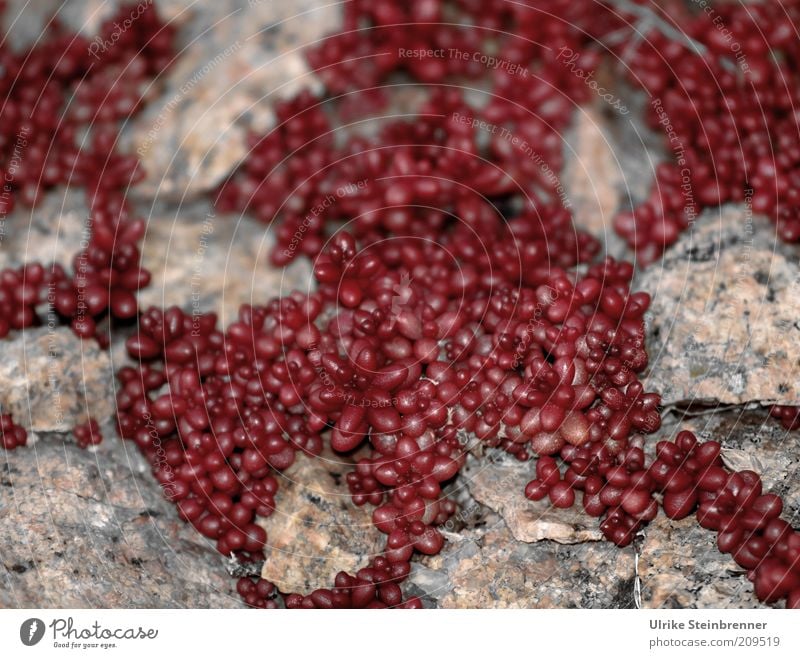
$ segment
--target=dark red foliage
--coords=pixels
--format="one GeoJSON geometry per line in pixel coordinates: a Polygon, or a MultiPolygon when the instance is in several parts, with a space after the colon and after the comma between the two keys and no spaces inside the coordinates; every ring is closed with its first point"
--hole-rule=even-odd
{"type": "MultiPolygon", "coordinates": [[[[442,2],[373,4],[349,3],[344,28],[308,56],[332,94],[371,87],[400,69],[422,82],[439,82],[453,75],[489,78],[496,92],[479,111],[452,89],[434,88],[413,124],[401,120],[385,124],[375,140],[352,135],[340,146],[332,146],[333,113],[321,111],[326,100],[306,94],[279,107],[279,128],[252,141],[253,154],[221,190],[217,201],[224,210],[248,210],[265,222],[277,221],[273,261],[281,266],[301,254],[313,257],[322,307],[337,310],[323,324],[303,329],[301,343],[309,363],[299,361],[295,373],[310,366],[318,376],[312,381],[294,380],[284,403],[301,402],[332,429],[329,445],[342,453],[370,448],[346,478],[355,503],[373,505],[375,526],[387,535],[386,558],[405,562],[414,552],[431,553],[441,549],[441,536],[433,526],[453,512],[440,487],[458,472],[464,454],[459,439],[468,435],[523,459],[537,454],[537,476],[524,491],[527,498],[569,508],[580,490],[587,513],[601,518],[603,533],[621,547],[631,542],[642,525],[657,515],[660,494],[667,513],[678,519],[699,505],[693,483],[708,464],[696,456],[682,469],[661,459],[674,453],[674,444],[659,444],[660,458],[647,467],[641,437],[660,427],[659,396],[645,391],[636,376],[647,366],[642,319],[650,296],[629,291],[632,267],[608,260],[576,274],[571,268],[596,256],[596,242],[572,228],[569,216],[554,197],[559,183],[546,173],[561,169],[561,137],[573,103],[589,100],[586,84],[540,43],[559,43],[576,56],[572,63],[588,75],[601,60],[587,38],[623,27],[625,17],[586,12],[587,3],[511,5],[462,2],[461,7],[472,20],[454,28],[442,26],[442,2]],[[488,31],[502,28],[515,35],[502,41],[505,64],[435,54],[443,40],[460,52],[481,52],[488,31]],[[559,455],[567,466],[564,478],[551,455],[559,455]],[[335,227],[348,218],[348,234],[335,227]],[[422,42],[432,54],[418,55],[422,42]]],[[[652,261],[706,206],[748,198],[757,178],[732,174],[730,195],[713,194],[712,169],[701,162],[703,144],[676,92],[663,100],[668,115],[676,111],[693,171],[687,175],[682,163],[660,165],[651,199],[634,213],[617,217],[616,226],[644,262],[652,261]]],[[[305,597],[290,595],[288,607],[339,606],[333,589],[305,597]]],[[[666,69],[671,61],[651,62],[641,55],[636,66],[666,69]]],[[[721,113],[709,106],[703,128],[721,113]]],[[[680,451],[693,451],[682,435],[680,451]]],[[[709,159],[732,155],[710,151],[709,159]]]]}
{"type": "Polygon", "coordinates": [[[27,433],[24,428],[15,424],[10,414],[0,414],[0,444],[5,450],[9,451],[21,446],[25,446],[27,442],[27,433]]]}
{"type": "Polygon", "coordinates": [[[772,416],[779,419],[783,427],[788,430],[795,430],[800,429],[800,407],[784,405],[773,405],[770,410],[772,416]]]}
{"type": "Polygon", "coordinates": [[[248,606],[255,608],[273,609],[277,608],[277,603],[275,599],[277,592],[273,584],[261,578],[255,580],[246,577],[238,578],[236,588],[238,593],[248,606]]]}
{"type": "Polygon", "coordinates": [[[95,419],[91,418],[86,423],[78,425],[73,428],[73,433],[79,446],[83,448],[98,445],[102,442],[103,437],[100,431],[99,425],[95,419]]]}
{"type": "Polygon", "coordinates": [[[620,547],[631,544],[642,525],[656,517],[659,505],[671,519],[681,519],[695,512],[700,525],[717,533],[717,544],[722,553],[730,553],[755,585],[755,593],[761,601],[772,602],[787,598],[787,607],[796,606],[800,590],[800,533],[780,518],[784,503],[777,495],[763,492],[760,476],[751,471],[729,472],[720,458],[720,444],[714,441],[699,443],[691,431],[678,432],[674,442],[662,441],[656,445],[656,459],[646,465],[644,453],[636,441],[625,451],[610,459],[604,452],[570,447],[563,449],[561,456],[567,471],[562,481],[556,460],[541,458],[537,464],[537,479],[530,482],[526,488],[527,498],[540,500],[548,495],[556,508],[571,506],[573,490],[582,491],[584,511],[593,516],[605,516],[600,526],[605,536],[620,547]]]}
{"type": "MultiPolygon", "coordinates": [[[[84,186],[91,210],[87,242],[68,268],[35,264],[0,273],[0,335],[38,323],[37,307],[47,303],[79,336],[109,342],[99,322],[139,320],[125,347],[134,364],[118,370],[118,433],[138,446],[178,514],[226,554],[247,563],[262,557],[268,536],[259,522],[275,510],[279,474],[295,462],[331,450],[354,463],[345,480],[355,505],[368,505],[386,545],[364,570],[336,574],[330,586],[307,594],[280,592],[264,579],[239,578],[236,591],[253,608],[420,608],[402,589],[414,554],[435,555],[445,544],[441,528],[457,510],[447,491],[475,444],[504,451],[523,461],[536,457],[535,476],[523,491],[529,500],[565,509],[580,501],[610,541],[625,547],[660,510],[674,520],[696,513],[699,524],[717,532],[718,546],[748,572],[760,600],[800,606],[800,537],[780,516],[783,504],[750,472],[729,473],[723,466],[718,442],[699,443],[688,431],[656,445],[656,459],[646,459],[645,437],[660,428],[659,394],[645,390],[638,377],[648,365],[644,323],[650,294],[631,290],[632,264],[599,258],[600,242],[574,226],[558,176],[563,164],[563,139],[574,105],[594,100],[588,80],[599,68],[604,52],[595,41],[625,28],[627,17],[590,0],[531,0],[525,3],[453,0],[464,21],[454,25],[442,0],[346,2],[344,29],[309,52],[309,62],[327,86],[319,97],[305,91],[276,105],[276,128],[250,138],[250,155],[217,192],[216,206],[274,224],[273,264],[281,266],[302,255],[314,263],[314,288],[240,309],[239,318],[223,330],[213,314],[197,315],[175,308],[138,310],[136,292],[150,281],[138,251],[145,224],[132,216],[124,191],[143,176],[134,157],[116,150],[118,123],[141,108],[140,84],[170,62],[172,32],[151,9],[94,61],[89,43],[56,27],[43,44],[19,55],[0,49],[5,105],[0,120],[1,165],[11,183],[0,203],[0,217],[18,200],[34,206],[42,191],[60,183],[84,186]],[[371,138],[340,126],[387,103],[385,90],[372,88],[400,73],[431,87],[413,119],[386,120],[371,138]],[[487,102],[475,103],[449,82],[480,78],[488,83],[487,102]],[[89,126],[89,139],[79,148],[78,137],[89,126]]],[[[654,127],[663,127],[676,160],[659,166],[650,199],[614,222],[641,262],[654,261],[703,208],[741,200],[774,217],[784,240],[800,239],[796,113],[799,47],[788,29],[800,10],[790,1],[788,15],[766,5],[718,9],[737,31],[764,30],[775,51],[746,39],[748,72],[733,74],[705,16],[684,16],[687,32],[708,51],[697,56],[657,32],[639,43],[630,76],[657,99],[648,112],[654,127]]],[[[25,444],[25,432],[4,415],[0,420],[6,450],[25,444]]],[[[94,420],[73,430],[80,446],[103,440],[94,420]]],[[[797,426],[796,409],[773,408],[787,428],[797,426]]],[[[104,25],[94,51],[111,35],[112,22],[104,25]]]]}
{"type": "MultiPolygon", "coordinates": [[[[699,53],[692,47],[652,29],[626,57],[629,75],[634,84],[643,86],[649,95],[648,119],[653,127],[665,133],[665,146],[674,160],[660,167],[650,198],[632,211],[618,215],[614,228],[636,249],[638,258],[645,263],[655,260],[695,218],[703,208],[715,207],[726,202],[745,202],[755,213],[768,215],[776,222],[778,236],[789,243],[800,240],[800,144],[796,109],[800,100],[800,49],[795,31],[800,19],[800,4],[795,0],[784,2],[766,2],[748,6],[737,3],[721,3],[712,14],[702,11],[674,16],[682,31],[704,50],[699,53]]],[[[627,51],[627,44],[620,44],[619,52],[627,51]]]]}

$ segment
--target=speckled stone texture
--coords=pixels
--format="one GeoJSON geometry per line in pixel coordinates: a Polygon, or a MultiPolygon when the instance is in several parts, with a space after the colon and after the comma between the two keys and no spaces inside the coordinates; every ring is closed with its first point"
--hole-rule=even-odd
{"type": "Polygon", "coordinates": [[[526,484],[535,477],[535,461],[521,462],[503,453],[493,452],[479,461],[470,457],[462,475],[474,499],[501,515],[516,541],[534,542],[544,539],[566,544],[602,540],[602,534],[595,519],[586,515],[579,505],[566,509],[553,508],[547,498],[534,502],[525,498],[523,494],[526,484]]]}
{"type": "Polygon", "coordinates": [[[262,304],[271,298],[285,295],[296,289],[307,291],[311,281],[311,263],[305,259],[299,259],[280,271],[270,266],[268,261],[274,238],[264,225],[247,218],[215,214],[208,202],[197,202],[180,207],[159,205],[149,216],[147,232],[142,245],[143,265],[152,272],[152,283],[139,294],[140,305],[166,307],[176,304],[188,312],[217,312],[221,327],[236,320],[241,304],[262,304]]]}
{"type": "Polygon", "coordinates": [[[4,456],[0,468],[0,608],[77,607],[241,607],[224,560],[205,539],[178,518],[173,505],[164,500],[131,444],[126,450],[122,443],[102,445],[95,454],[63,443],[53,435],[31,447],[4,456]]]}
{"type": "Polygon", "coordinates": [[[647,341],[651,364],[646,382],[647,389],[660,391],[665,404],[688,402],[741,404],[752,401],[800,404],[800,272],[795,248],[778,241],[773,224],[741,207],[725,207],[719,210],[705,212],[665,255],[663,261],[650,266],[635,282],[635,288],[648,291],[654,296],[649,313],[647,341]]]}
{"type": "Polygon", "coordinates": [[[19,424],[34,432],[68,432],[77,424],[85,423],[90,417],[102,423],[110,419],[114,411],[113,400],[113,377],[109,355],[93,341],[82,342],[69,328],[56,325],[54,320],[53,326],[27,329],[0,341],[0,407],[3,413],[10,413],[19,424]]]}
{"type": "Polygon", "coordinates": [[[63,258],[67,258],[81,249],[81,243],[88,239],[88,222],[89,212],[85,202],[85,196],[81,190],[59,187],[44,195],[41,201],[34,210],[16,203],[15,209],[3,218],[3,231],[0,235],[0,268],[18,268],[26,262],[35,261],[47,263],[63,258]]]}
{"type": "Polygon", "coordinates": [[[576,226],[592,234],[602,242],[606,253],[616,258],[632,259],[631,252],[622,238],[613,231],[613,218],[618,211],[633,207],[647,198],[654,178],[657,164],[665,159],[666,153],[658,136],[646,127],[642,119],[646,100],[606,69],[599,72],[604,88],[612,91],[621,104],[618,109],[599,97],[594,98],[588,105],[577,107],[569,126],[563,135],[564,168],[560,178],[576,226]]]}
{"type": "MultiPolygon", "coordinates": [[[[241,607],[228,571],[242,573],[176,515],[133,445],[117,439],[110,418],[114,396],[111,369],[123,365],[125,332],[120,330],[108,356],[64,330],[44,326],[0,341],[0,404],[32,432],[31,447],[0,455],[0,607],[241,607]],[[96,450],[80,451],[67,433],[88,409],[103,423],[104,442],[96,450]]],[[[178,27],[179,60],[149,89],[152,104],[122,130],[123,143],[141,156],[147,179],[134,190],[137,212],[149,222],[142,256],[154,279],[140,299],[143,306],[178,304],[188,311],[218,311],[221,325],[231,322],[241,303],[259,303],[310,283],[308,262],[277,273],[266,264],[272,238],[268,228],[247,217],[214,216],[205,193],[217,187],[246,154],[246,132],[267,130],[273,123],[272,102],[306,86],[317,88],[299,49],[339,25],[339,8],[313,0],[226,0],[191,4],[176,0],[158,0],[159,10],[178,27]]],[[[656,292],[648,322],[649,388],[662,391],[668,411],[660,437],[670,438],[684,426],[723,443],[728,465],[762,472],[766,487],[786,497],[785,517],[797,525],[800,506],[800,433],[787,433],[763,412],[720,406],[777,401],[800,404],[800,281],[796,249],[777,242],[772,225],[739,207],[704,214],[663,259],[637,275],[636,288],[656,292]],[[706,404],[700,417],[681,416],[685,403],[706,404]]],[[[554,607],[625,608],[637,605],[633,593],[640,590],[642,607],[751,607],[759,605],[737,565],[717,551],[713,535],[689,519],[673,523],[660,514],[632,546],[621,550],[602,540],[597,521],[579,510],[556,510],[523,498],[535,466],[490,453],[470,464],[447,491],[461,506],[441,530],[448,540],[441,554],[416,560],[405,591],[422,597],[427,607],[554,607]]],[[[324,460],[299,459],[281,478],[275,514],[262,521],[270,537],[263,574],[289,592],[329,586],[336,572],[364,567],[385,539],[370,523],[372,508],[355,508],[347,495],[343,477],[350,466],[329,455],[324,460]]],[[[579,226],[601,238],[608,254],[631,257],[610,227],[615,210],[639,203],[649,192],[654,166],[665,154],[659,138],[639,120],[645,99],[622,86],[615,90],[632,112],[622,116],[599,99],[578,111],[564,138],[565,171],[560,176],[579,226]]],[[[81,190],[55,189],[32,211],[17,207],[4,223],[0,268],[34,260],[68,259],[80,246],[88,214],[81,190]]],[[[11,35],[16,46],[35,40],[52,12],[88,35],[122,3],[118,0],[10,0],[10,17],[26,9],[11,35]]],[[[391,92],[392,110],[413,112],[421,104],[418,89],[400,87],[391,92]]],[[[374,134],[380,119],[359,126],[365,134],[374,134]]]]}
{"type": "Polygon", "coordinates": [[[457,608],[629,608],[634,606],[634,549],[618,549],[611,544],[591,542],[567,545],[548,540],[532,543],[518,542],[498,515],[489,514],[481,526],[447,534],[448,542],[440,555],[424,558],[412,565],[409,591],[422,597],[426,607],[457,608]]]}
{"type": "Polygon", "coordinates": [[[282,473],[279,479],[280,488],[276,498],[276,510],[271,516],[259,521],[269,534],[262,577],[276,584],[284,592],[307,592],[317,588],[329,588],[337,571],[345,571],[351,573],[368,566],[372,557],[379,553],[386,539],[372,524],[370,506],[358,507],[351,502],[344,475],[352,469],[352,463],[343,461],[331,453],[326,453],[318,459],[310,459],[299,456],[294,465],[282,473]]]}
{"type": "Polygon", "coordinates": [[[599,102],[577,109],[571,125],[566,134],[565,165],[561,180],[567,191],[567,197],[576,223],[596,236],[607,238],[613,233],[612,219],[619,206],[619,188],[623,179],[623,172],[615,156],[614,144],[608,132],[608,123],[599,102]]]}

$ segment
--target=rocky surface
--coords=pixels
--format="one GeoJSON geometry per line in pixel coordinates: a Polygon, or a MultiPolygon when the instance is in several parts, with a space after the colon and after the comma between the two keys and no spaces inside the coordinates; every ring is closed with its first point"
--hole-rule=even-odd
{"type": "MultiPolygon", "coordinates": [[[[0,342],[0,406],[33,431],[32,446],[0,456],[0,607],[239,607],[228,564],[199,534],[178,519],[133,447],[116,439],[109,417],[113,406],[112,362],[89,342],[82,344],[67,330],[42,327],[0,342]],[[104,443],[93,452],[76,449],[66,432],[88,412],[103,422],[104,443]]],[[[202,195],[219,185],[246,153],[245,132],[270,128],[273,100],[315,83],[298,49],[336,26],[338,9],[312,0],[185,2],[159,0],[160,11],[179,28],[180,58],[150,90],[152,104],[123,130],[123,142],[141,156],[148,179],[135,190],[138,211],[149,220],[142,257],[154,278],[141,303],[218,312],[226,325],[242,302],[261,302],[309,282],[306,263],[277,274],[268,267],[269,231],[247,218],[214,216],[202,195]]],[[[596,521],[575,510],[557,511],[521,495],[533,465],[489,457],[471,463],[453,488],[462,508],[442,529],[448,540],[442,554],[416,561],[407,590],[432,607],[634,607],[638,572],[643,607],[749,607],[758,605],[750,584],[729,558],[717,552],[712,535],[690,519],[675,523],[660,515],[633,546],[622,550],[600,540],[596,521]]],[[[773,226],[741,209],[730,208],[705,214],[659,262],[639,275],[638,288],[656,291],[647,331],[651,360],[648,387],[662,391],[667,405],[800,402],[797,252],[775,240],[773,226]]],[[[370,523],[371,510],[353,507],[342,483],[347,464],[301,458],[282,478],[275,514],[262,521],[270,536],[263,575],[291,592],[329,586],[334,573],[364,567],[384,539],[370,523]]],[[[631,115],[619,115],[599,101],[579,112],[565,138],[564,184],[579,225],[603,239],[609,254],[627,254],[610,228],[615,211],[645,198],[655,162],[663,156],[657,138],[638,124],[636,98],[623,97],[631,115]]],[[[674,409],[661,432],[664,437],[685,426],[724,443],[724,457],[734,468],[753,468],[788,502],[785,516],[797,525],[800,506],[800,433],[786,433],[764,413],[712,406],[708,415],[681,418],[674,409]]],[[[79,247],[88,217],[81,191],[53,190],[34,211],[18,208],[5,221],[0,267],[69,258],[79,247]]],[[[26,8],[11,35],[16,46],[35,40],[52,13],[89,35],[122,3],[117,0],[36,1],[10,0],[12,18],[26,8]]],[[[417,90],[401,87],[392,97],[392,108],[412,111],[420,103],[417,90]]],[[[118,339],[111,352],[115,368],[122,348],[118,339]]],[[[370,135],[381,122],[377,120],[361,127],[370,135]]]]}
{"type": "MultiPolygon", "coordinates": [[[[693,608],[736,608],[763,607],[754,595],[752,585],[732,558],[717,551],[714,533],[701,528],[692,517],[679,521],[672,521],[660,514],[644,531],[640,548],[639,571],[642,582],[642,607],[693,608]]],[[[719,440],[723,446],[723,458],[729,467],[737,469],[754,469],[762,475],[765,490],[784,496],[785,507],[783,517],[796,526],[800,515],[800,437],[797,432],[786,432],[763,412],[746,412],[733,411],[722,414],[712,414],[684,419],[679,429],[691,429],[701,438],[719,440]]],[[[674,426],[667,428],[667,432],[678,429],[674,426]]]]}
{"type": "Polygon", "coordinates": [[[0,269],[8,267],[16,268],[27,262],[36,261],[48,264],[54,261],[67,259],[80,250],[82,245],[89,238],[88,225],[89,212],[85,202],[83,191],[69,188],[56,188],[44,196],[35,209],[25,208],[19,203],[12,212],[3,217],[0,234],[0,269]]]}
{"type": "Polygon", "coordinates": [[[778,241],[773,225],[763,218],[751,214],[746,207],[725,207],[717,211],[706,211],[664,256],[663,261],[646,269],[634,286],[654,295],[649,315],[647,339],[651,363],[646,383],[649,389],[661,391],[663,403],[745,403],[753,401],[800,405],[800,270],[795,249],[778,241]]]}
{"type": "Polygon", "coordinates": [[[353,466],[330,453],[316,459],[299,458],[292,467],[284,471],[279,481],[280,488],[276,498],[276,511],[269,517],[259,521],[269,534],[262,576],[286,592],[308,592],[314,589],[330,587],[336,573],[343,570],[352,573],[367,566],[371,558],[381,550],[386,537],[375,529],[371,521],[372,508],[368,506],[359,508],[351,502],[344,476],[353,466]]]}
{"type": "Polygon", "coordinates": [[[0,608],[79,607],[241,607],[223,558],[197,533],[178,518],[173,506],[164,499],[136,455],[127,453],[121,443],[108,441],[93,454],[62,441],[59,435],[47,437],[30,447],[3,456],[0,466],[0,608]]]}
{"type": "MultiPolygon", "coordinates": [[[[636,607],[634,593],[638,577],[641,608],[739,608],[762,607],[751,591],[753,587],[733,560],[717,551],[714,534],[698,526],[693,517],[673,522],[662,514],[646,527],[633,545],[622,550],[605,541],[594,541],[598,521],[591,519],[575,524],[576,510],[551,510],[540,519],[537,504],[526,500],[521,493],[532,465],[502,461],[492,464],[471,462],[457,483],[476,497],[472,504],[463,500],[460,512],[443,529],[448,542],[440,555],[423,558],[413,567],[409,591],[422,596],[427,606],[448,608],[575,607],[636,607]]],[[[731,469],[754,469],[763,474],[764,488],[785,497],[784,518],[797,525],[800,514],[800,435],[786,432],[762,411],[730,410],[690,417],[672,413],[660,433],[649,442],[650,451],[660,438],[671,438],[679,429],[690,429],[702,438],[722,441],[724,460],[731,469]]]]}
{"type": "Polygon", "coordinates": [[[565,165],[563,173],[563,181],[576,223],[597,237],[608,239],[613,235],[613,217],[620,205],[619,188],[623,181],[623,172],[615,156],[615,149],[609,134],[609,122],[598,102],[578,109],[565,138],[565,165]]]}
{"type": "Polygon", "coordinates": [[[75,336],[69,328],[57,326],[53,320],[53,325],[22,331],[0,342],[0,407],[3,413],[10,413],[17,423],[34,432],[69,432],[75,425],[86,422],[88,418],[93,418],[102,424],[113,415],[113,377],[109,355],[92,341],[83,342],[75,336]]]}
{"type": "Polygon", "coordinates": [[[639,565],[639,571],[642,582],[642,607],[649,608],[757,608],[763,607],[753,593],[753,588],[742,569],[728,556],[723,555],[717,550],[713,534],[699,527],[693,517],[674,522],[660,514],[645,531],[639,565]]]}
{"type": "Polygon", "coordinates": [[[656,164],[666,159],[666,155],[659,136],[646,128],[642,119],[646,97],[613,79],[610,70],[601,70],[599,78],[605,88],[614,90],[614,97],[620,104],[616,106],[600,97],[595,98],[590,104],[576,108],[572,122],[564,134],[564,166],[561,178],[576,225],[601,240],[607,254],[617,258],[631,259],[631,253],[624,241],[613,230],[613,220],[618,211],[633,207],[647,198],[654,178],[656,164]]]}
{"type": "Polygon", "coordinates": [[[514,538],[522,542],[534,542],[545,539],[566,544],[602,540],[602,534],[595,519],[587,516],[578,505],[565,510],[553,508],[548,499],[535,502],[529,501],[522,494],[527,483],[535,477],[535,462],[520,462],[507,455],[498,453],[479,461],[471,456],[464,471],[464,479],[470,492],[476,501],[492,509],[502,517],[514,538]]]}
{"type": "Polygon", "coordinates": [[[221,327],[227,325],[237,317],[239,307],[244,303],[263,304],[271,298],[287,294],[295,289],[307,290],[311,280],[311,266],[309,261],[299,259],[284,269],[277,270],[269,265],[268,258],[274,239],[267,227],[248,218],[215,215],[208,202],[198,202],[177,209],[159,205],[148,217],[148,230],[142,245],[143,263],[153,274],[151,285],[139,294],[140,304],[145,307],[151,305],[163,307],[177,305],[189,312],[218,312],[221,327]]]}
{"type": "Polygon", "coordinates": [[[629,608],[634,606],[634,555],[632,549],[618,549],[611,544],[594,542],[566,545],[551,541],[541,541],[534,543],[518,542],[500,518],[491,514],[482,527],[447,534],[448,542],[440,555],[424,558],[412,566],[409,591],[421,596],[426,606],[448,608],[629,608]]]}

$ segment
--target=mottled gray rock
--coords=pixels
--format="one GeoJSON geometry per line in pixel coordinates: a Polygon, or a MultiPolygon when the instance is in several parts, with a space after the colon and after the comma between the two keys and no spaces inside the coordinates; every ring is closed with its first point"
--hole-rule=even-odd
{"type": "Polygon", "coordinates": [[[544,539],[566,544],[602,540],[597,520],[585,514],[579,504],[568,509],[554,508],[547,498],[536,502],[528,500],[523,494],[526,484],[535,477],[535,462],[520,462],[506,455],[492,453],[492,459],[484,458],[481,462],[470,456],[463,473],[463,478],[475,500],[498,513],[504,520],[516,540],[524,542],[534,542],[544,539]]]}
{"type": "Polygon", "coordinates": [[[85,607],[238,607],[242,605],[233,588],[235,581],[227,575],[224,558],[192,528],[179,520],[173,506],[162,498],[149,473],[140,472],[136,455],[127,456],[121,446],[102,445],[98,453],[90,453],[50,437],[26,449],[19,449],[5,457],[0,468],[0,608],[85,607]]]}
{"type": "Polygon", "coordinates": [[[4,413],[11,413],[17,423],[34,432],[65,432],[92,417],[102,424],[113,415],[113,377],[109,356],[92,341],[80,341],[69,328],[55,326],[55,319],[52,325],[21,331],[0,342],[0,407],[4,413]]]}
{"type": "Polygon", "coordinates": [[[634,562],[632,549],[619,549],[608,543],[588,543],[565,545],[550,541],[532,543],[518,542],[500,518],[490,514],[482,527],[463,530],[459,533],[446,533],[448,541],[440,555],[424,558],[412,564],[412,572],[406,589],[409,593],[421,596],[427,607],[458,608],[633,608],[634,562]]]}
{"type": "Polygon", "coordinates": [[[264,304],[271,298],[284,295],[296,289],[308,291],[312,279],[310,261],[300,258],[286,268],[277,269],[269,265],[269,254],[274,243],[274,236],[266,226],[249,218],[215,215],[207,203],[199,202],[178,208],[155,207],[149,216],[147,233],[141,247],[143,265],[152,272],[152,283],[139,294],[140,306],[156,305],[162,307],[178,305],[188,312],[218,312],[221,327],[236,319],[239,306],[244,303],[264,304]]]}
{"type": "MultiPolygon", "coordinates": [[[[601,108],[605,122],[604,135],[611,144],[616,165],[624,173],[621,179],[614,177],[617,187],[620,209],[629,209],[645,201],[651,192],[655,176],[656,167],[660,162],[669,161],[672,155],[665,146],[663,133],[650,129],[644,118],[648,112],[652,97],[627,83],[620,74],[621,64],[614,67],[614,71],[606,71],[614,78],[608,84],[622,100],[629,113],[624,115],[610,107],[602,99],[597,103],[601,108]]],[[[626,257],[631,258],[631,253],[628,249],[626,257]]]]}
{"type": "Polygon", "coordinates": [[[300,458],[280,476],[275,513],[259,522],[268,534],[262,577],[274,583],[281,591],[306,593],[318,588],[331,588],[336,573],[343,570],[352,573],[367,566],[373,556],[381,551],[385,543],[385,536],[374,527],[371,520],[372,506],[357,507],[353,504],[344,477],[352,468],[352,463],[342,461],[340,457],[327,452],[318,459],[300,458]]]}
{"type": "Polygon", "coordinates": [[[740,404],[752,401],[800,404],[800,273],[795,249],[778,241],[773,225],[763,218],[752,216],[746,208],[724,207],[717,211],[706,211],[666,254],[662,261],[645,270],[635,283],[635,288],[650,291],[654,298],[648,317],[648,346],[651,362],[646,382],[648,389],[660,391],[665,404],[684,402],[716,402],[740,404]]]}
{"type": "Polygon", "coordinates": [[[61,260],[71,264],[71,257],[84,246],[89,237],[88,217],[89,213],[82,190],[59,187],[44,195],[36,209],[25,208],[18,204],[12,212],[4,218],[0,235],[0,269],[8,267],[16,268],[27,262],[37,261],[46,264],[61,260]]]}
{"type": "Polygon", "coordinates": [[[576,224],[599,238],[607,239],[613,232],[613,218],[619,207],[619,188],[623,179],[623,172],[615,156],[614,146],[608,134],[608,119],[603,113],[599,102],[577,109],[571,126],[565,136],[565,163],[562,179],[576,224]]]}
{"type": "Polygon", "coordinates": [[[763,607],[753,593],[752,583],[747,580],[745,572],[727,555],[721,554],[716,547],[715,534],[700,527],[693,516],[679,521],[670,520],[662,514],[657,517],[645,531],[639,565],[639,571],[642,582],[642,608],[754,608],[763,607]]]}

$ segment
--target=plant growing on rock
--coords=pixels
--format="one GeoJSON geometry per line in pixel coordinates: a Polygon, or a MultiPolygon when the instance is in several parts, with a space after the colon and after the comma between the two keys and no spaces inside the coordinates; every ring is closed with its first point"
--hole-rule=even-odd
{"type": "MultiPolygon", "coordinates": [[[[313,289],[243,306],[236,321],[222,329],[213,313],[195,317],[177,307],[139,310],[135,293],[151,279],[139,262],[143,222],[134,218],[121,190],[138,179],[136,158],[116,153],[115,123],[138,109],[137,82],[162,70],[171,54],[171,33],[152,13],[105,62],[88,70],[62,31],[21,57],[3,51],[4,65],[45,95],[46,112],[20,86],[8,81],[3,145],[30,124],[32,145],[13,193],[32,206],[42,189],[63,181],[86,187],[92,210],[90,245],[76,256],[72,269],[34,264],[0,274],[0,334],[34,325],[47,289],[55,289],[51,305],[80,337],[110,341],[97,322],[139,321],[125,345],[133,363],[118,370],[118,434],[136,443],[183,520],[241,561],[257,561],[268,540],[258,520],[274,513],[280,472],[329,448],[355,460],[346,480],[354,504],[371,506],[374,526],[386,536],[384,550],[356,574],[337,573],[328,587],[308,593],[279,593],[290,608],[422,607],[402,592],[414,553],[434,555],[445,546],[440,528],[457,510],[445,492],[476,445],[505,451],[521,461],[536,459],[535,476],[519,495],[567,509],[579,501],[611,543],[625,547],[660,510],[675,520],[693,514],[748,574],[760,599],[800,608],[800,534],[780,518],[783,503],[751,471],[727,472],[716,441],[701,443],[688,431],[655,445],[655,459],[647,459],[646,437],[660,428],[659,394],[645,389],[639,378],[648,365],[644,320],[651,296],[631,289],[634,265],[599,256],[600,242],[577,228],[559,196],[557,174],[563,164],[560,133],[569,123],[572,105],[591,102],[591,87],[574,70],[594,73],[603,62],[604,44],[637,17],[616,2],[417,2],[346,3],[343,30],[308,53],[327,89],[319,98],[307,91],[276,105],[277,127],[250,140],[251,154],[220,188],[215,198],[218,210],[246,212],[274,226],[276,267],[303,256],[314,263],[313,289]],[[375,137],[332,138],[338,120],[355,110],[339,97],[365,93],[398,72],[432,86],[415,120],[386,120],[375,137]],[[488,102],[476,105],[449,83],[458,76],[490,83],[488,102]],[[479,55],[491,39],[505,58],[440,57],[418,47],[422,43],[479,55]],[[93,120],[91,147],[77,150],[74,135],[93,120]],[[55,133],[57,161],[49,162],[39,144],[55,133]],[[460,25],[443,25],[446,5],[469,18],[460,25]],[[554,60],[560,47],[577,55],[573,71],[554,60]],[[68,91],[80,100],[55,121],[68,91]],[[67,52],[54,69],[53,52],[67,52]]],[[[761,4],[751,10],[727,5],[723,15],[739,34],[758,24],[773,48],[747,38],[748,71],[735,74],[704,16],[685,16],[690,45],[656,30],[631,56],[631,80],[657,99],[649,119],[683,145],[674,162],[659,166],[652,195],[642,206],[619,215],[614,225],[644,263],[655,260],[701,208],[743,199],[774,218],[780,237],[793,242],[800,236],[796,182],[800,153],[795,106],[798,83],[798,46],[788,30],[800,14],[800,2],[787,2],[786,15],[761,4]]],[[[277,589],[269,581],[241,578],[236,590],[253,607],[277,607],[277,589]]],[[[3,447],[24,446],[25,433],[3,416],[3,447]]],[[[90,423],[74,429],[79,442],[95,443],[98,428],[90,423]]],[[[788,427],[797,423],[794,411],[774,410],[788,427]]]]}

